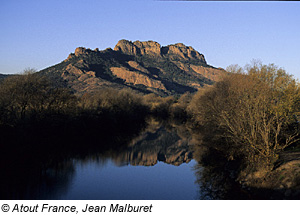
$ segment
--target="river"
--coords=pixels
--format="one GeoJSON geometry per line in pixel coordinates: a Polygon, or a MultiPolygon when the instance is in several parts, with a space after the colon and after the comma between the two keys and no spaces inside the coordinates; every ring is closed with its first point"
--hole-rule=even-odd
{"type": "MultiPolygon", "coordinates": [[[[148,200],[152,199],[161,200],[191,200],[201,198],[199,184],[197,184],[197,176],[195,168],[197,164],[193,157],[194,151],[192,142],[188,135],[186,135],[184,129],[154,120],[150,120],[147,127],[141,130],[139,134],[125,140],[121,148],[110,148],[94,147],[92,151],[82,151],[78,150],[69,154],[63,159],[58,159],[51,154],[50,161],[44,162],[36,160],[30,164],[21,162],[13,166],[13,170],[7,172],[1,180],[1,199],[80,199],[135,200],[148,200]]],[[[122,136],[117,140],[122,142],[122,136]]]]}

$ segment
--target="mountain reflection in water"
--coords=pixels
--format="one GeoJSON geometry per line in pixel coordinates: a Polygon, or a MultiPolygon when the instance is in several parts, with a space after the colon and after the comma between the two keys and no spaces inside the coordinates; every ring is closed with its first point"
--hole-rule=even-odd
{"type": "Polygon", "coordinates": [[[178,135],[174,128],[167,130],[166,127],[157,122],[153,121],[148,128],[137,137],[132,140],[126,149],[116,154],[111,154],[112,160],[118,165],[128,165],[128,164],[136,166],[152,166],[156,164],[160,161],[177,166],[183,163],[187,163],[192,160],[193,153],[192,148],[189,144],[188,140],[178,136],[178,135]]]}
{"type": "Polygon", "coordinates": [[[57,151],[39,151],[39,156],[31,155],[27,153],[15,153],[24,157],[16,160],[14,156],[0,167],[5,173],[1,180],[1,199],[194,199],[199,197],[198,185],[194,183],[197,179],[193,169],[196,163],[193,159],[193,148],[188,135],[184,135],[184,131],[179,128],[150,119],[148,126],[138,133],[129,134],[125,137],[120,136],[112,138],[104,138],[107,144],[84,143],[84,147],[74,147],[67,150],[57,148],[57,151]]]}

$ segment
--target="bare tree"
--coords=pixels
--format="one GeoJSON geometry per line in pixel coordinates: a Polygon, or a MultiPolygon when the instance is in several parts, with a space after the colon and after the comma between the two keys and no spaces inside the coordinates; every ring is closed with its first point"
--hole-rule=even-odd
{"type": "Polygon", "coordinates": [[[205,136],[212,140],[212,146],[224,151],[228,159],[234,159],[241,155],[248,164],[260,164],[264,167],[270,167],[277,158],[280,151],[297,141],[299,133],[295,121],[294,114],[298,111],[300,94],[298,83],[282,69],[272,65],[264,65],[256,63],[247,67],[248,74],[244,74],[239,72],[233,73],[222,81],[195,97],[196,101],[193,101],[194,118],[206,133],[211,133],[205,136]]]}

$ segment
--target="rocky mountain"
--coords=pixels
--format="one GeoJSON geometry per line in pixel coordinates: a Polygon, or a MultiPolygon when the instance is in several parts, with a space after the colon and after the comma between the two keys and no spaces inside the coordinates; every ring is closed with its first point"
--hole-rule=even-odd
{"type": "Polygon", "coordinates": [[[39,73],[61,78],[78,94],[81,95],[87,92],[93,92],[100,88],[111,87],[119,89],[128,88],[144,93],[154,93],[163,96],[181,94],[187,91],[194,92],[205,85],[210,85],[219,80],[225,72],[223,69],[213,67],[208,65],[203,55],[190,46],[186,46],[181,43],[166,46],[162,46],[158,43],[153,41],[142,42],[138,41],[133,42],[126,40],[120,40],[112,51],[111,47],[101,51],[98,49],[93,50],[81,47],[76,48],[74,53],[71,53],[66,60],[58,64],[43,70],[39,73]]]}

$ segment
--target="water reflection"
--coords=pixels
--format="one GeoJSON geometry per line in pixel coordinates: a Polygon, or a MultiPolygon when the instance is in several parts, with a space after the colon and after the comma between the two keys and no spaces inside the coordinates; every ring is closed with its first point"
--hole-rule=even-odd
{"type": "Polygon", "coordinates": [[[59,141],[55,143],[35,143],[29,147],[15,147],[13,142],[1,155],[0,169],[2,173],[0,187],[0,199],[251,199],[260,198],[260,196],[253,196],[248,190],[243,188],[236,181],[235,169],[238,169],[235,163],[224,160],[217,150],[205,147],[207,143],[203,143],[199,134],[180,123],[161,121],[150,119],[146,123],[135,126],[127,126],[126,133],[118,130],[108,132],[99,132],[92,136],[82,136],[77,140],[73,138],[67,145],[59,141]]]}
{"type": "Polygon", "coordinates": [[[111,155],[112,158],[117,165],[128,165],[128,164],[136,166],[152,166],[156,164],[160,161],[177,166],[183,163],[187,163],[192,160],[193,150],[188,140],[178,136],[177,132],[176,132],[174,127],[167,128],[167,127],[156,121],[152,120],[147,129],[144,131],[137,137],[132,140],[126,149],[119,153],[111,155]]]}
{"type": "Polygon", "coordinates": [[[147,127],[141,126],[137,129],[133,129],[130,133],[127,128],[126,136],[118,131],[119,135],[110,135],[107,137],[101,134],[101,140],[92,138],[88,141],[79,143],[73,140],[68,146],[59,145],[59,143],[53,145],[47,144],[43,147],[35,147],[42,143],[36,143],[30,148],[22,148],[22,150],[8,148],[6,155],[2,156],[0,168],[4,174],[1,178],[0,190],[1,189],[0,199],[7,199],[118,199],[192,199],[196,196],[191,192],[196,192],[194,183],[195,177],[190,165],[185,166],[181,164],[190,162],[193,158],[193,148],[185,129],[166,123],[160,122],[150,119],[147,127]],[[97,187],[103,189],[104,183],[112,183],[113,180],[118,180],[123,182],[128,180],[128,183],[121,183],[125,190],[134,185],[131,190],[139,190],[142,194],[129,196],[118,192],[118,188],[115,190],[101,190],[102,195],[100,197],[97,187]],[[109,176],[106,181],[97,181],[90,190],[95,190],[96,194],[90,194],[86,196],[84,187],[88,187],[88,180],[96,180],[97,175],[101,178],[106,178],[102,175],[98,175],[98,171],[104,171],[105,176],[109,176]],[[141,169],[135,168],[128,169],[122,176],[118,175],[125,169],[119,167],[128,166],[155,166],[155,169],[141,169]],[[156,181],[156,185],[152,184],[151,192],[146,190],[147,186],[152,181],[156,181]],[[74,189],[74,183],[79,183],[82,187],[75,192],[74,189]],[[113,169],[116,173],[116,179],[109,175],[113,169]],[[151,181],[141,183],[146,177],[151,181]],[[168,194],[161,194],[163,187],[168,194]],[[162,188],[163,181],[165,181],[165,184],[162,188]],[[179,193],[174,193],[176,189],[179,193]],[[73,190],[76,194],[72,195],[73,190]],[[149,193],[153,192],[152,197],[149,193]],[[181,165],[180,169],[176,167],[181,165]]]}

